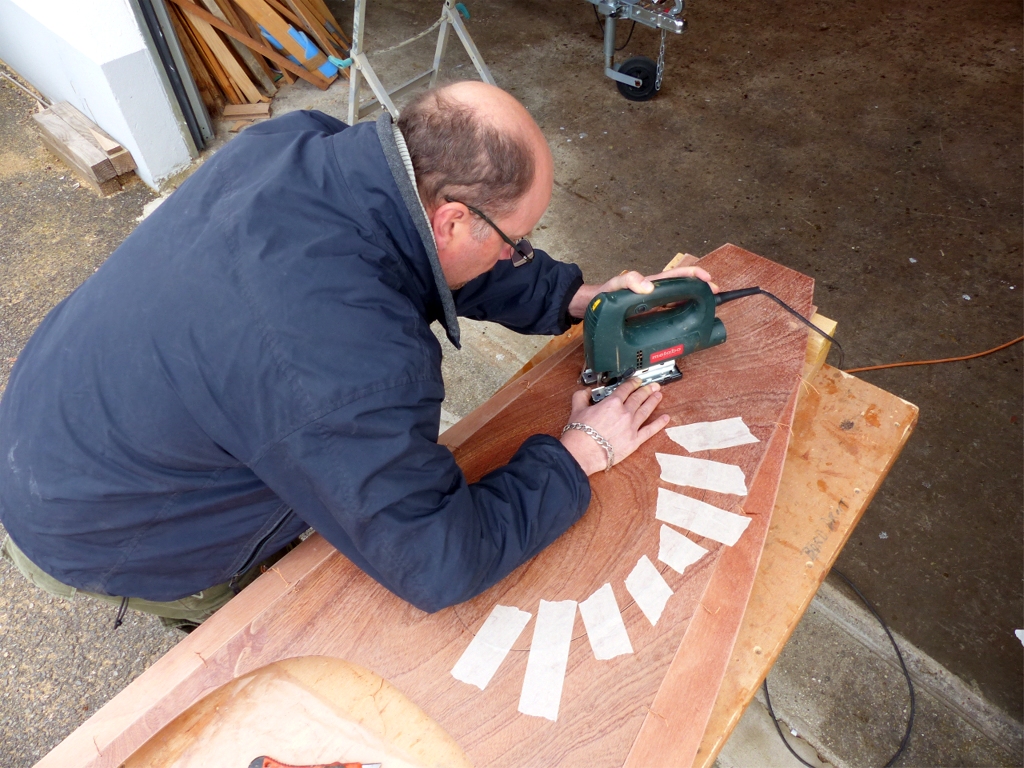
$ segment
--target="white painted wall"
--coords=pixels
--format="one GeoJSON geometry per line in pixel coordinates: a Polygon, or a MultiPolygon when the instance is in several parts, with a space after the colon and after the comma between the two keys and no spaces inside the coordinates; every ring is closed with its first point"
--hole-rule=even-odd
{"type": "Polygon", "coordinates": [[[135,16],[126,0],[0,0],[0,58],[52,101],[66,101],[75,106],[131,152],[138,166],[137,175],[154,188],[190,163],[189,144],[163,84],[156,62],[146,45],[135,16]]]}

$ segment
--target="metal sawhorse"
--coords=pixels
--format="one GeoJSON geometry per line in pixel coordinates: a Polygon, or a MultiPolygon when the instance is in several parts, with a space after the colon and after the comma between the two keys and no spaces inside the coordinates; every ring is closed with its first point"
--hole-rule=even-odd
{"type": "Polygon", "coordinates": [[[384,108],[395,117],[399,116],[393,99],[428,80],[431,87],[435,86],[441,61],[444,56],[450,30],[454,29],[483,81],[493,85],[495,81],[464,25],[460,13],[468,14],[463,5],[452,0],[444,0],[440,20],[425,31],[388,50],[393,50],[429,34],[436,27],[440,26],[432,67],[390,91],[385,88],[370,64],[363,49],[363,37],[365,22],[366,0],[355,0],[352,45],[350,53],[351,67],[349,90],[348,123],[353,124],[377,108],[384,108]],[[361,78],[365,78],[374,95],[372,99],[360,103],[359,92],[361,78]]]}

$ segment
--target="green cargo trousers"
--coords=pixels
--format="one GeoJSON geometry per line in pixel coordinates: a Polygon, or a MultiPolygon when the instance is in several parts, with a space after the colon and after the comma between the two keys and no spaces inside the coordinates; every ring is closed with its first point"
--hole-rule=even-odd
{"type": "MultiPolygon", "coordinates": [[[[211,616],[263,572],[297,545],[296,541],[227,583],[214,586],[192,595],[176,600],[165,602],[152,601],[139,598],[128,598],[126,608],[159,616],[164,626],[190,631],[211,616]]],[[[12,563],[25,578],[37,587],[53,595],[72,601],[80,594],[122,608],[125,598],[82,591],[56,580],[32,562],[17,546],[9,536],[5,537],[0,549],[0,556],[12,563]]]]}

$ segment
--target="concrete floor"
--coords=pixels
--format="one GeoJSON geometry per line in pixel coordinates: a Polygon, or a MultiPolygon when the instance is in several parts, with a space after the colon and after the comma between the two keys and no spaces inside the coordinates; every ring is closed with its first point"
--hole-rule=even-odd
{"type": "MultiPolygon", "coordinates": [[[[926,3],[834,2],[690,4],[686,34],[668,41],[664,87],[655,101],[627,103],[602,74],[600,32],[584,0],[506,2],[472,1],[471,33],[499,84],[519,97],[539,122],[555,152],[557,189],[534,241],[560,258],[579,262],[590,280],[601,280],[629,267],[654,272],[679,250],[699,255],[729,241],[814,276],[821,313],[837,320],[848,367],[900,360],[943,358],[985,350],[1020,335],[1022,322],[1022,11],[1019,3],[972,1],[952,7],[926,3]]],[[[1022,627],[1022,354],[1021,345],[969,362],[862,374],[866,379],[921,406],[920,425],[838,561],[895,629],[948,684],[921,695],[919,720],[903,765],[1020,765],[1023,651],[1012,630],[1022,627]]],[[[151,194],[140,184],[103,201],[82,187],[40,146],[28,125],[32,102],[7,85],[0,87],[0,388],[18,351],[45,312],[91,272],[129,231],[151,194]]],[[[112,634],[106,608],[50,601],[0,566],[0,753],[5,765],[29,765],[175,642],[176,637],[140,615],[112,634]]],[[[840,601],[840,609],[810,613],[770,677],[775,705],[824,759],[849,766],[882,763],[899,739],[906,697],[890,665],[848,626],[860,609],[840,601]]],[[[487,397],[537,344],[480,326],[466,352],[447,356],[448,412],[458,418],[487,397]]],[[[367,41],[372,51],[399,42],[433,22],[440,2],[370,3],[367,41]]],[[[300,83],[275,99],[275,111],[313,106],[344,117],[347,92],[343,83],[322,94],[300,83]]],[[[374,60],[386,82],[397,84],[429,63],[433,44],[426,40],[374,60]]],[[[657,54],[657,34],[638,26],[622,57],[657,54]]],[[[468,58],[452,44],[445,76],[470,75],[468,58]]],[[[726,765],[788,764],[733,757],[726,765]]],[[[347,22],[349,4],[337,1],[338,17],[347,22]]]]}

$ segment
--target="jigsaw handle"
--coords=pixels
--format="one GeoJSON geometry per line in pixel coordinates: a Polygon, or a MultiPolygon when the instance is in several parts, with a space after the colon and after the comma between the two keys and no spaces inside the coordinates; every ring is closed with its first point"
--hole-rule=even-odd
{"type": "MultiPolygon", "coordinates": [[[[626,289],[608,295],[615,296],[617,305],[621,306],[626,320],[671,304],[681,304],[685,302],[696,302],[699,306],[708,301],[714,302],[713,294],[708,283],[698,278],[683,277],[679,278],[669,278],[653,281],[654,290],[647,294],[638,294],[626,289]]],[[[686,307],[680,306],[677,310],[684,311],[686,307]]],[[[705,311],[702,306],[700,312],[705,311]]]]}
{"type": "Polygon", "coordinates": [[[637,294],[628,289],[600,294],[591,301],[584,318],[584,349],[588,367],[600,374],[620,374],[627,368],[640,369],[653,364],[725,341],[725,328],[715,317],[715,299],[709,284],[697,278],[667,278],[654,281],[654,290],[647,294],[637,294]]]}

